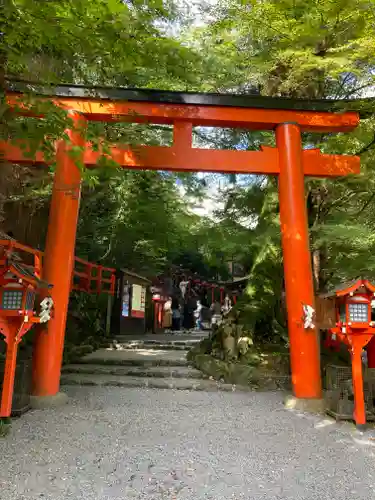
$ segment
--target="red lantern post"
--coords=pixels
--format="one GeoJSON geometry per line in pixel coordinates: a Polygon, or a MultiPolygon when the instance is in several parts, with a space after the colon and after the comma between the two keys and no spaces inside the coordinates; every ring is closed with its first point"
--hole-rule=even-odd
{"type": "Polygon", "coordinates": [[[362,357],[362,352],[364,348],[375,336],[375,322],[371,320],[371,302],[375,294],[375,286],[368,281],[360,279],[354,282],[336,289],[332,294],[327,294],[326,297],[333,296],[336,298],[336,326],[330,329],[330,334],[335,335],[348,346],[351,355],[352,363],[352,376],[354,399],[354,413],[353,417],[358,427],[363,427],[366,423],[366,413],[363,388],[362,357]]]}
{"type": "Polygon", "coordinates": [[[17,260],[13,260],[11,256],[13,248],[17,244],[5,240],[0,242],[3,248],[3,257],[0,261],[0,332],[4,337],[5,343],[7,344],[5,366],[1,398],[0,418],[5,418],[11,415],[18,346],[25,334],[37,323],[44,323],[50,319],[50,313],[53,303],[52,299],[46,297],[42,302],[39,316],[35,313],[34,306],[36,294],[41,288],[52,288],[39,279],[40,273],[40,257],[39,252],[20,245],[21,249],[34,253],[34,266],[32,270],[17,260]]]}
{"type": "Polygon", "coordinates": [[[155,294],[152,299],[153,303],[154,317],[154,322],[153,333],[158,333],[163,330],[163,328],[164,306],[168,299],[167,297],[162,296],[158,294],[155,294]]]}

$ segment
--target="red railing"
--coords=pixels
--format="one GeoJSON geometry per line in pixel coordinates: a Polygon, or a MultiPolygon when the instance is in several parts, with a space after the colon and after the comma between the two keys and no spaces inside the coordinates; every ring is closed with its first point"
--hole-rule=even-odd
{"type": "Polygon", "coordinates": [[[0,267],[5,264],[4,258],[6,254],[9,256],[15,252],[18,254],[23,253],[21,254],[27,253],[26,261],[23,262],[24,266],[30,269],[37,277],[41,277],[42,270],[42,266],[43,252],[40,251],[27,246],[20,243],[15,240],[0,240],[0,247],[4,248],[0,259],[0,267]],[[33,259],[29,258],[33,255],[33,259]],[[33,264],[30,263],[33,261],[33,264]]]}
{"type": "MultiPolygon", "coordinates": [[[[106,293],[114,296],[115,286],[115,269],[92,263],[75,256],[75,267],[72,274],[72,289],[89,293],[106,293]]],[[[42,277],[42,269],[44,252],[32,248],[22,244],[14,240],[0,240],[0,245],[3,249],[3,257],[6,252],[9,256],[13,253],[20,254],[25,254],[22,259],[24,265],[30,269],[37,277],[42,277]]],[[[4,259],[0,256],[0,267],[4,263],[4,259]]]]}
{"type": "Polygon", "coordinates": [[[115,287],[115,269],[103,266],[89,262],[75,256],[75,267],[72,278],[72,289],[89,293],[106,293],[114,295],[115,287]]]}

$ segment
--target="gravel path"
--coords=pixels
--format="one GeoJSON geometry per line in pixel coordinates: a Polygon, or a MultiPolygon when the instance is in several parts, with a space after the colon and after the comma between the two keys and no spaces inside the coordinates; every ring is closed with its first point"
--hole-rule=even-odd
{"type": "Polygon", "coordinates": [[[375,498],[375,442],[363,443],[350,425],[338,425],[322,418],[296,414],[283,409],[279,393],[208,393],[138,389],[71,387],[68,392],[72,398],[67,406],[58,410],[31,412],[14,422],[11,435],[0,441],[0,500],[131,500],[199,500],[203,499],[222,500],[236,499],[277,500],[370,500],[375,498]]]}

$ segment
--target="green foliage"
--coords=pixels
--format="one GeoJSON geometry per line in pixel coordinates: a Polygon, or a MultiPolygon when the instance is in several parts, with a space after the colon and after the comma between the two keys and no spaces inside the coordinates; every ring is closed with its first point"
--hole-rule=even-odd
{"type": "Polygon", "coordinates": [[[260,85],[264,94],[306,97],[321,97],[329,95],[333,97],[352,96],[359,92],[359,88],[371,88],[374,82],[371,66],[373,59],[372,50],[373,42],[374,2],[366,0],[357,0],[353,2],[346,0],[267,0],[261,2],[254,0],[245,3],[240,0],[223,0],[215,9],[214,20],[202,36],[205,50],[211,52],[219,61],[223,59],[228,71],[223,79],[224,85],[244,87],[250,83],[260,85]]]}
{"type": "Polygon", "coordinates": [[[240,314],[241,321],[245,328],[251,331],[255,342],[282,342],[286,340],[286,327],[283,303],[283,278],[282,255],[280,243],[280,232],[278,216],[278,201],[276,185],[273,179],[265,180],[261,178],[260,182],[253,182],[249,185],[244,187],[238,186],[231,191],[230,199],[222,216],[231,220],[239,220],[244,217],[252,220],[252,225],[247,231],[247,238],[242,237],[242,251],[238,253],[243,262],[248,262],[248,269],[249,282],[246,292],[235,308],[240,314]]]}
{"type": "MultiPolygon", "coordinates": [[[[65,83],[181,89],[198,87],[204,59],[197,52],[169,34],[170,23],[179,21],[179,12],[171,0],[160,0],[124,2],[120,0],[67,0],[36,2],[29,0],[6,0],[3,6],[0,30],[2,42],[0,46],[1,138],[20,141],[27,155],[33,157],[37,150],[42,151],[47,159],[53,160],[56,139],[68,140],[65,131],[71,124],[66,112],[56,107],[51,101],[41,102],[35,100],[36,83],[28,85],[29,94],[23,96],[20,105],[36,115],[43,115],[43,119],[24,118],[11,113],[4,99],[5,79],[19,79],[46,84],[65,83]]],[[[84,175],[84,193],[77,242],[77,254],[94,261],[128,267],[151,276],[163,269],[168,259],[177,258],[183,249],[187,251],[191,248],[189,230],[194,219],[184,207],[176,185],[177,176],[153,172],[126,172],[117,170],[116,164],[101,157],[97,170],[87,171],[77,162],[84,175]]],[[[110,143],[145,144],[167,144],[171,139],[171,127],[150,127],[122,124],[89,124],[86,137],[96,145],[104,138],[103,151],[110,143]]],[[[51,188],[51,176],[47,173],[40,173],[37,177],[4,194],[7,211],[16,203],[24,210],[19,219],[31,215],[31,223],[47,210],[51,188]]],[[[97,322],[104,317],[94,300],[80,295],[71,299],[68,327],[68,343],[81,343],[89,330],[93,336],[100,336],[103,327],[97,322]]],[[[44,225],[39,223],[33,230],[39,235],[38,246],[42,247],[47,222],[44,217],[44,225]]],[[[199,184],[185,174],[183,181],[188,190],[196,189],[199,184]]],[[[15,232],[21,221],[13,221],[15,232]]]]}
{"type": "MultiPolygon", "coordinates": [[[[10,113],[4,98],[5,82],[7,78],[52,84],[57,83],[83,83],[93,85],[111,85],[179,89],[197,85],[198,73],[202,71],[203,58],[195,51],[168,34],[169,24],[178,21],[178,10],[171,0],[162,0],[126,2],[119,0],[51,0],[44,2],[35,2],[31,0],[6,0],[3,6],[0,28],[1,38],[0,50],[1,138],[20,139],[29,157],[33,157],[37,150],[42,150],[47,159],[52,159],[56,139],[65,138],[64,131],[69,125],[66,113],[48,101],[44,103],[36,102],[33,96],[38,86],[34,84],[28,85],[29,94],[22,97],[22,106],[26,106],[37,115],[43,114],[43,119],[22,118],[10,113]]],[[[86,139],[96,142],[100,135],[103,139],[132,143],[136,134],[121,124],[112,128],[112,134],[100,133],[106,126],[97,126],[90,124],[86,139]],[[116,129],[122,133],[113,134],[116,129]]],[[[90,172],[84,172],[85,180],[94,186],[98,181],[97,175],[90,172]]],[[[101,157],[100,165],[109,164],[101,157]]]]}
{"type": "Polygon", "coordinates": [[[176,12],[172,2],[160,0],[145,2],[137,1],[130,3],[117,0],[52,0],[36,3],[31,0],[6,0],[3,10],[3,17],[1,29],[5,40],[5,60],[6,74],[34,81],[101,84],[105,82],[109,84],[148,86],[156,86],[167,77],[184,83],[190,78],[192,65],[199,63],[193,52],[165,34],[162,24],[175,18],[176,12]]]}
{"type": "MultiPolygon", "coordinates": [[[[209,58],[217,62],[217,87],[240,93],[257,86],[263,95],[308,98],[350,98],[372,95],[374,86],[374,57],[372,48],[375,44],[374,22],[375,6],[374,1],[360,0],[355,2],[323,0],[272,0],[260,1],[222,0],[211,12],[212,20],[207,27],[195,30],[193,34],[209,58]]],[[[311,179],[306,182],[307,202],[316,292],[323,291],[337,283],[361,275],[375,279],[374,243],[375,225],[375,198],[373,194],[375,178],[374,157],[375,152],[373,104],[368,103],[366,109],[370,117],[352,134],[305,134],[303,138],[306,147],[318,147],[327,154],[361,154],[361,175],[336,179],[311,179]]],[[[258,182],[251,181],[236,186],[225,194],[226,205],[222,217],[234,221],[248,218],[254,222],[245,247],[251,258],[250,282],[246,298],[238,305],[244,322],[250,325],[260,337],[272,336],[285,338],[282,261],[276,185],[274,181],[260,178],[258,182]]],[[[253,149],[259,143],[272,144],[273,138],[268,134],[261,134],[254,143],[254,133],[245,133],[240,142],[253,149]]],[[[233,144],[238,144],[238,133],[232,133],[233,144]]],[[[229,143],[230,135],[222,134],[229,143]]]]}
{"type": "Polygon", "coordinates": [[[174,176],[165,176],[157,172],[148,171],[144,172],[121,171],[107,180],[103,179],[94,191],[84,192],[78,235],[77,247],[82,255],[90,259],[101,259],[109,264],[134,269],[141,273],[152,275],[164,267],[168,250],[182,244],[180,241],[183,221],[179,217],[186,217],[174,183],[174,176]]]}
{"type": "Polygon", "coordinates": [[[67,320],[67,332],[65,340],[64,353],[64,362],[74,362],[84,354],[98,348],[107,340],[105,336],[105,325],[107,296],[103,295],[99,297],[98,296],[79,292],[71,292],[69,307],[69,314],[67,320]],[[89,350],[85,349],[89,346],[89,350]]]}
{"type": "Polygon", "coordinates": [[[9,418],[0,418],[0,438],[4,438],[8,435],[9,435],[11,428],[11,423],[9,418]]]}

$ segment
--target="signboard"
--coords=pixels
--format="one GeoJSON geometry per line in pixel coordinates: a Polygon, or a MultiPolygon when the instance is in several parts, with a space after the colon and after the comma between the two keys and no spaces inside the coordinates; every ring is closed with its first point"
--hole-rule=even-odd
{"type": "Polygon", "coordinates": [[[145,288],[140,285],[134,284],[132,287],[132,308],[131,313],[132,317],[141,318],[145,317],[145,296],[146,292],[145,288]]]}
{"type": "Polygon", "coordinates": [[[316,315],[315,322],[318,328],[323,330],[328,329],[335,327],[336,323],[336,317],[335,298],[324,298],[317,296],[315,297],[316,315]]]}

